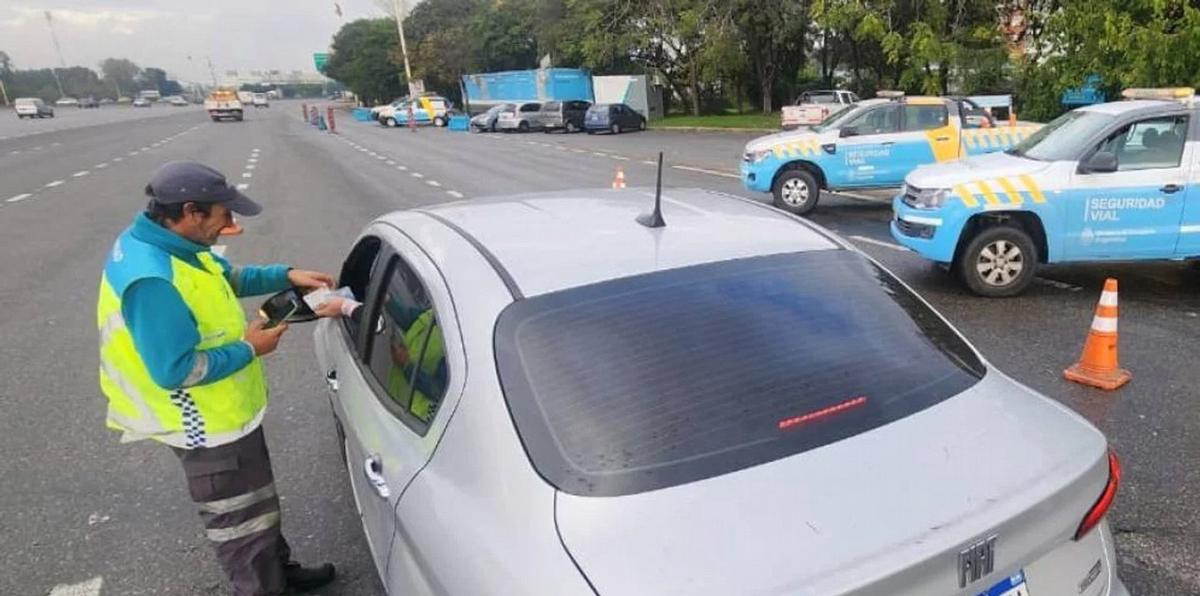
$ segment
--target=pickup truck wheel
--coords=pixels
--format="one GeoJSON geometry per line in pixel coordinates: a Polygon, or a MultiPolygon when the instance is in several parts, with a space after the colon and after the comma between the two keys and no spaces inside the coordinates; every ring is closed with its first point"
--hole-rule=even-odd
{"type": "Polygon", "coordinates": [[[1023,229],[1009,225],[1000,225],[984,229],[970,240],[955,263],[956,272],[972,292],[982,297],[1005,297],[1014,296],[1024,291],[1034,278],[1038,262],[1037,251],[1033,241],[1023,229]]]}
{"type": "Polygon", "coordinates": [[[565,126],[565,132],[570,133],[574,133],[578,131],[578,127],[571,121],[568,121],[565,126]]]}
{"type": "Polygon", "coordinates": [[[393,128],[397,126],[397,122],[394,117],[389,117],[384,120],[384,125],[388,127],[392,127],[393,128]]]}
{"type": "Polygon", "coordinates": [[[622,129],[619,123],[613,123],[610,128],[610,132],[613,134],[620,134],[622,129]]]}
{"type": "Polygon", "coordinates": [[[645,121],[644,119],[639,122],[639,130],[641,131],[645,131],[647,127],[646,119],[645,121]]]}
{"type": "Polygon", "coordinates": [[[442,127],[446,126],[446,120],[442,117],[438,117],[434,118],[433,123],[435,127],[442,127]]]}
{"type": "Polygon", "coordinates": [[[805,169],[793,169],[785,172],[779,176],[772,189],[774,206],[797,215],[804,215],[810,212],[817,206],[820,190],[813,175],[805,169]]]}

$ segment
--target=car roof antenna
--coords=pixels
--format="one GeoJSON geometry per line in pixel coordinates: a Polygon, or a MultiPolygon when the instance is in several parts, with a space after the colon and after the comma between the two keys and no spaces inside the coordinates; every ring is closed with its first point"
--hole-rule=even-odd
{"type": "Polygon", "coordinates": [[[657,177],[654,208],[652,212],[642,215],[637,218],[637,222],[642,225],[649,228],[657,228],[666,227],[666,223],[662,216],[661,202],[662,184],[663,158],[663,154],[660,150],[658,157],[657,177]]]}

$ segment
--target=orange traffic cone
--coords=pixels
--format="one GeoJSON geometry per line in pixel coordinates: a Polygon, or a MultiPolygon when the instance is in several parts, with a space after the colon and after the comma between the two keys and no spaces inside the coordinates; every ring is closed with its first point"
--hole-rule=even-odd
{"type": "Polygon", "coordinates": [[[240,235],[245,231],[237,221],[235,217],[230,225],[222,228],[219,232],[219,236],[233,236],[240,235]]]}
{"type": "Polygon", "coordinates": [[[1010,107],[1008,121],[1009,119],[1009,126],[1013,128],[1017,127],[1017,119],[1015,111],[1012,107],[1010,107]]]}
{"type": "Polygon", "coordinates": [[[1132,376],[1128,370],[1120,369],[1118,361],[1118,284],[1116,279],[1108,278],[1096,310],[1079,362],[1064,370],[1065,378],[1075,382],[1107,390],[1115,390],[1131,380],[1132,376]]]}
{"type": "Polygon", "coordinates": [[[615,177],[612,183],[612,189],[621,189],[626,188],[625,176],[622,168],[618,166],[617,168],[615,177]]]}

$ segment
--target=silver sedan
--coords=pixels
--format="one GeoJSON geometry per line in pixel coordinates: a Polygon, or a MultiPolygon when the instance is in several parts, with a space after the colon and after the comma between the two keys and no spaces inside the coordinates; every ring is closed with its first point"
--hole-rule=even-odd
{"type": "Polygon", "coordinates": [[[1103,435],[1067,408],[996,371],[931,307],[879,264],[828,232],[804,220],[743,199],[699,190],[668,190],[663,197],[665,228],[645,225],[653,191],[632,189],[561,192],[457,203],[388,214],[368,225],[345,261],[340,280],[365,304],[353,317],[321,321],[314,335],[357,505],[377,568],[391,595],[885,595],[1125,596],[1105,515],[1115,495],[1120,468],[1103,435]]]}

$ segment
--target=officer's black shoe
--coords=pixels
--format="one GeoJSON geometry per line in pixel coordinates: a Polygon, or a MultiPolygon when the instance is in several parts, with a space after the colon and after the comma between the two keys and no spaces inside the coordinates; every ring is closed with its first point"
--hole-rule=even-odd
{"type": "Polygon", "coordinates": [[[299,564],[291,561],[285,565],[284,570],[287,588],[296,591],[306,591],[321,587],[332,582],[336,574],[334,564],[326,563],[316,567],[303,567],[299,564]]]}

